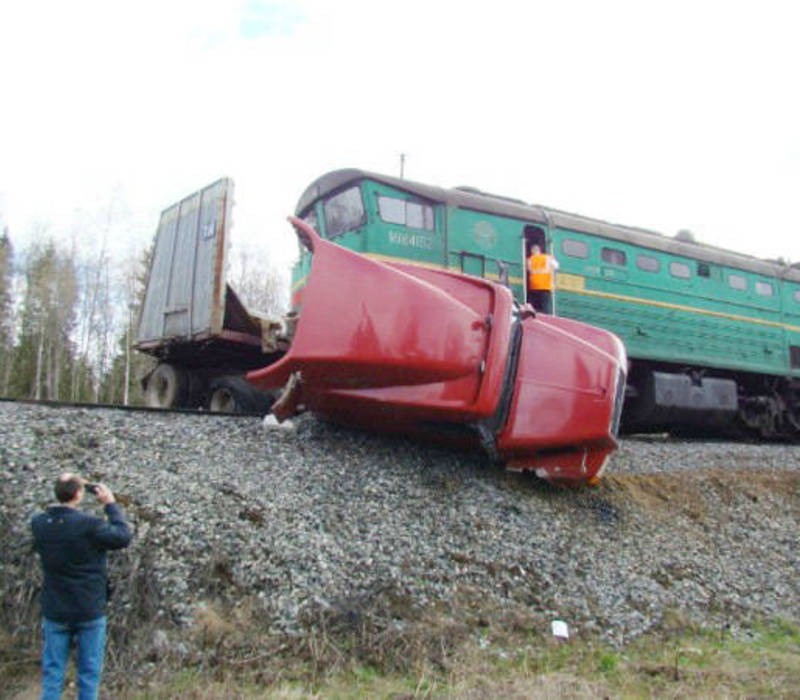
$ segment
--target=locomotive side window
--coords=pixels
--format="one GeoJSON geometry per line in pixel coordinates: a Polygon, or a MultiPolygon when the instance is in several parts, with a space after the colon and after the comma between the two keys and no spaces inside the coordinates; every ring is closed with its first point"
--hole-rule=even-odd
{"type": "Polygon", "coordinates": [[[760,281],[756,281],[755,286],[755,290],[758,295],[765,296],[773,296],[774,291],[772,284],[766,282],[760,281]]]}
{"type": "Polygon", "coordinates": [[[660,263],[658,259],[652,256],[641,254],[639,254],[636,259],[636,266],[641,270],[656,273],[660,271],[660,263]]]}
{"type": "Polygon", "coordinates": [[[626,265],[626,255],[624,251],[618,249],[603,247],[601,251],[601,257],[603,261],[612,264],[622,266],[626,265]]]}
{"type": "Polygon", "coordinates": [[[389,223],[400,224],[405,225],[406,211],[405,202],[399,199],[382,196],[378,196],[378,205],[379,215],[382,221],[389,223]]]}
{"type": "Polygon", "coordinates": [[[434,216],[433,207],[416,202],[385,196],[378,196],[378,213],[382,221],[414,228],[434,231],[434,216]]]}
{"type": "Polygon", "coordinates": [[[434,224],[433,207],[413,202],[406,202],[406,221],[408,226],[420,229],[430,230],[434,230],[434,224]]]}
{"type": "Polygon", "coordinates": [[[671,275],[675,277],[682,278],[690,278],[691,274],[690,267],[686,264],[681,262],[671,261],[669,266],[669,270],[671,275]]]}
{"type": "Polygon", "coordinates": [[[740,275],[732,274],[728,278],[728,282],[730,287],[734,289],[742,291],[747,289],[747,283],[746,278],[740,275]]]}
{"type": "Polygon", "coordinates": [[[332,238],[359,227],[366,222],[365,212],[359,187],[353,187],[336,194],[324,203],[325,218],[328,237],[332,238]]]}
{"type": "Polygon", "coordinates": [[[793,297],[796,302],[800,303],[800,289],[796,290],[795,290],[793,294],[793,297]]]}
{"type": "Polygon", "coordinates": [[[568,256],[583,259],[588,258],[589,251],[588,244],[582,241],[571,239],[565,239],[562,243],[562,252],[568,256]]]}
{"type": "Polygon", "coordinates": [[[710,278],[710,268],[708,264],[704,263],[698,263],[697,268],[697,275],[701,277],[710,278]]]}

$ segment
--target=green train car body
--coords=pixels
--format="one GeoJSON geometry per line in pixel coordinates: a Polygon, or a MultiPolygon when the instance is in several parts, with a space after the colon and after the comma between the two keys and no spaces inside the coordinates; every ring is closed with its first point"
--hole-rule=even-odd
{"type": "MultiPolygon", "coordinates": [[[[535,242],[558,260],[554,298],[554,313],[612,330],[623,340],[632,362],[625,419],[630,428],[659,429],[696,424],[730,425],[734,420],[765,435],[800,435],[800,269],[635,228],[617,225],[466,188],[444,189],[358,170],[340,170],[324,175],[309,186],[298,201],[297,214],[309,221],[327,238],[378,259],[408,261],[493,279],[509,286],[520,303],[526,303],[525,259],[535,242]]],[[[293,270],[293,306],[302,305],[302,288],[311,260],[303,252],[293,270]]]]}

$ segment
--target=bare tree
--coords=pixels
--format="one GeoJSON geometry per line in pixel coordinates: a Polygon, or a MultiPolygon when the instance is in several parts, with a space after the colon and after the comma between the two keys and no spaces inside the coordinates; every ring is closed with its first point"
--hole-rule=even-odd
{"type": "Polygon", "coordinates": [[[142,404],[144,399],[139,380],[152,369],[154,361],[148,356],[134,351],[133,347],[135,330],[140,308],[143,298],[147,272],[152,254],[152,246],[138,255],[129,254],[121,263],[118,273],[116,287],[120,293],[115,299],[116,315],[119,322],[115,328],[116,338],[115,353],[103,378],[102,395],[108,403],[142,404]]]}
{"type": "Polygon", "coordinates": [[[124,224],[130,215],[120,189],[115,189],[99,217],[91,215],[77,225],[77,230],[73,235],[73,246],[74,250],[83,249],[84,253],[77,256],[81,291],[76,333],[79,361],[73,380],[71,393],[74,400],[90,399],[98,403],[102,390],[101,386],[113,360],[116,350],[114,338],[117,327],[126,314],[121,311],[118,297],[122,296],[119,292],[115,277],[114,263],[109,246],[109,239],[124,237],[127,233],[124,224]]]}
{"type": "Polygon", "coordinates": [[[273,267],[264,251],[248,247],[240,247],[234,253],[229,278],[230,284],[248,309],[261,315],[278,317],[287,309],[287,281],[285,275],[273,267]]]}

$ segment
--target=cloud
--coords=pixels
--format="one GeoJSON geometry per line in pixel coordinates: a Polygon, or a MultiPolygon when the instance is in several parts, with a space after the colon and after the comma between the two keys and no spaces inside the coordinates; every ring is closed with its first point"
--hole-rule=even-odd
{"type": "Polygon", "coordinates": [[[239,28],[240,35],[246,39],[256,39],[267,36],[288,36],[294,33],[298,25],[308,21],[306,17],[296,3],[268,2],[261,0],[249,0],[244,6],[239,28]]]}

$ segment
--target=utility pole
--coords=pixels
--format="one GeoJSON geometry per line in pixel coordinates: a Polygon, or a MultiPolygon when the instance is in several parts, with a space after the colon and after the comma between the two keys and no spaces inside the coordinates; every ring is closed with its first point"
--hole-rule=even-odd
{"type": "Polygon", "coordinates": [[[401,153],[400,156],[400,178],[403,179],[404,177],[404,170],[406,155],[405,153],[401,153]]]}

